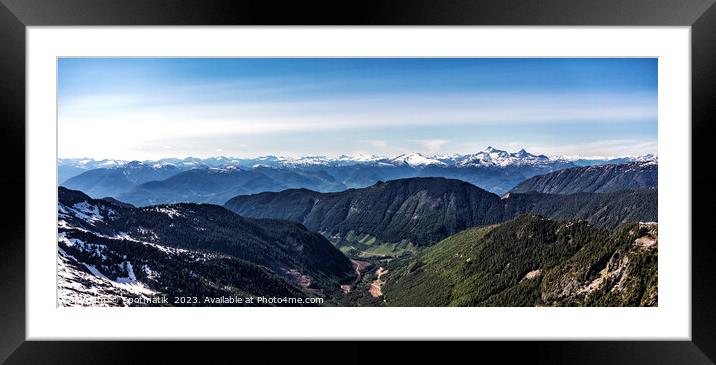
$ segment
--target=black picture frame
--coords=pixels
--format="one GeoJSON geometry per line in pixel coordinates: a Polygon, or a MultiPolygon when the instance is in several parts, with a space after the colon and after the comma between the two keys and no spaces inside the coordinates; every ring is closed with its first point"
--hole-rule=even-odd
{"type": "MultiPolygon", "coordinates": [[[[408,352],[402,343],[357,343],[321,344],[315,347],[333,347],[343,354],[342,358],[322,354],[307,344],[270,344],[260,351],[254,343],[138,342],[75,342],[25,341],[25,220],[25,197],[32,193],[25,188],[25,96],[25,31],[27,26],[134,25],[498,25],[511,26],[530,25],[545,26],[584,25],[607,26],[691,26],[692,140],[692,219],[692,341],[625,341],[493,342],[469,343],[467,352],[456,349],[438,350],[488,359],[495,355],[509,361],[521,359],[530,363],[609,364],[710,364],[716,359],[716,304],[713,281],[716,277],[715,255],[708,221],[715,197],[710,191],[714,184],[711,143],[716,104],[716,7],[713,0],[670,1],[666,0],[505,0],[469,1],[388,0],[355,2],[290,2],[280,5],[270,1],[110,0],[0,0],[0,144],[4,150],[2,167],[13,173],[0,173],[0,185],[5,216],[0,223],[0,360],[12,364],[136,363],[161,360],[165,363],[200,356],[202,363],[213,363],[230,354],[245,361],[253,358],[270,364],[280,360],[293,361],[308,357],[320,361],[323,356],[327,361],[356,363],[371,358],[367,353],[379,350],[381,361],[404,358],[408,352]]],[[[425,348],[410,351],[424,353],[425,348]]]]}

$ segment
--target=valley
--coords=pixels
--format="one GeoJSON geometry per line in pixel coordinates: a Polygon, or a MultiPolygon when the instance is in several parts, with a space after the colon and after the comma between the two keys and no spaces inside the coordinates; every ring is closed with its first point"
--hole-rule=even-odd
{"type": "MultiPolygon", "coordinates": [[[[659,57],[54,57],[55,123],[46,132],[57,138],[44,138],[57,157],[54,172],[44,162],[28,164],[27,218],[34,233],[35,222],[56,211],[56,305],[60,307],[658,307],[659,217],[678,216],[688,221],[688,156],[658,143],[678,129],[663,130],[659,57]],[[680,170],[660,190],[658,152],[668,153],[667,175],[680,170]],[[55,202],[39,189],[49,179],[56,191],[55,202]]],[[[243,332],[242,336],[331,336],[335,333],[364,337],[388,332],[381,322],[376,329],[359,336],[350,323],[323,314],[305,330],[303,310],[249,312],[251,325],[268,319],[278,326],[261,332],[234,325],[221,333],[243,332]],[[298,320],[289,332],[279,326],[298,320]]],[[[467,329],[451,333],[448,326],[424,326],[438,311],[415,311],[416,317],[389,316],[405,325],[391,329],[410,337],[482,337],[491,330],[481,323],[459,323],[467,329]]],[[[672,231],[689,234],[668,222],[669,259],[676,250],[688,250],[689,238],[674,242],[672,231]]],[[[268,47],[250,31],[238,42],[268,47]]],[[[433,40],[451,49],[451,30],[433,40]]],[[[27,242],[32,252],[43,250],[53,242],[27,242]]],[[[342,46],[352,47],[362,36],[351,33],[342,46]]],[[[521,318],[503,327],[532,325],[521,318]]],[[[387,38],[380,41],[394,46],[410,46],[387,38]]]]}
{"type": "MultiPolygon", "coordinates": [[[[112,166],[89,169],[68,179],[66,185],[82,188],[75,190],[58,187],[58,277],[59,305],[126,306],[148,305],[187,306],[220,305],[253,305],[215,298],[319,298],[325,306],[657,306],[658,209],[657,164],[654,159],[582,166],[521,151],[511,154],[494,149],[468,157],[405,155],[392,159],[363,156],[362,161],[313,159],[248,161],[231,159],[213,161],[211,167],[203,160],[159,164],[103,162],[112,166]],[[482,174],[499,170],[504,187],[496,188],[482,174]],[[467,172],[490,190],[456,177],[467,172]],[[171,298],[212,298],[207,304],[198,299],[172,302],[171,298]]],[[[293,301],[275,305],[318,305],[293,301]]]]}

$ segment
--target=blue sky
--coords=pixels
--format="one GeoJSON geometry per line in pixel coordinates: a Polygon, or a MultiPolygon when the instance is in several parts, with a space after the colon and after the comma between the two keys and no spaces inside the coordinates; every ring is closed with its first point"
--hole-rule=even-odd
{"type": "Polygon", "coordinates": [[[287,156],[361,154],[395,155],[412,151],[428,154],[473,153],[490,145],[512,151],[524,148],[531,152],[586,157],[636,155],[657,152],[657,59],[450,59],[446,58],[254,59],[136,59],[62,58],[58,66],[58,101],[59,149],[61,158],[81,157],[135,159],[156,159],[166,157],[185,157],[283,155],[287,156]]]}

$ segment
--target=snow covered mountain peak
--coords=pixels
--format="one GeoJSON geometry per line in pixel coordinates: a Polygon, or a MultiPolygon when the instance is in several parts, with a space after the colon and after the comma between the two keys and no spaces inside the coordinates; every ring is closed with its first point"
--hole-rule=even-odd
{"type": "Polygon", "coordinates": [[[288,157],[271,155],[249,158],[238,158],[222,156],[206,158],[189,157],[185,158],[169,158],[153,161],[95,160],[89,159],[61,159],[58,166],[72,166],[77,172],[97,168],[123,169],[152,168],[156,169],[175,168],[182,170],[201,168],[223,168],[232,167],[242,169],[249,169],[257,167],[290,168],[311,168],[360,166],[406,166],[416,168],[435,167],[460,168],[505,167],[522,166],[573,165],[579,166],[644,161],[657,161],[657,156],[650,154],[636,157],[630,156],[613,159],[587,159],[578,157],[550,156],[543,154],[532,154],[523,148],[514,153],[489,146],[483,150],[469,154],[454,154],[428,155],[417,152],[406,153],[395,157],[388,157],[365,153],[361,154],[345,154],[335,157],[316,155],[297,157],[288,157]]]}
{"type": "Polygon", "coordinates": [[[559,159],[551,159],[544,155],[535,155],[528,152],[524,149],[514,153],[488,146],[485,150],[476,153],[461,156],[455,159],[455,165],[459,167],[485,167],[494,166],[498,167],[517,166],[524,166],[541,165],[553,163],[565,162],[559,159]]]}
{"type": "Polygon", "coordinates": [[[405,154],[395,157],[389,161],[397,165],[407,165],[413,167],[420,167],[432,165],[443,166],[447,164],[433,157],[428,157],[416,152],[412,152],[414,153],[405,154]]]}
{"type": "Polygon", "coordinates": [[[658,161],[658,157],[656,155],[652,154],[647,154],[645,155],[639,156],[634,158],[635,161],[644,162],[658,161]]]}
{"type": "Polygon", "coordinates": [[[489,146],[482,152],[484,152],[492,156],[504,156],[508,155],[508,152],[506,151],[497,149],[491,146],[489,146]]]}

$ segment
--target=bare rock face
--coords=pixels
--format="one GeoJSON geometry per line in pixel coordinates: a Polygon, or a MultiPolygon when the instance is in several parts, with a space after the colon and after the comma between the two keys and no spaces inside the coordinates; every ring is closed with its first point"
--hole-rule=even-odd
{"type": "Polygon", "coordinates": [[[630,306],[656,306],[658,302],[657,286],[658,224],[650,222],[633,224],[616,231],[601,248],[595,245],[588,245],[579,253],[554,269],[545,279],[542,286],[541,298],[544,303],[555,305],[630,306]],[[592,256],[596,261],[587,261],[586,256],[592,256]]]}

